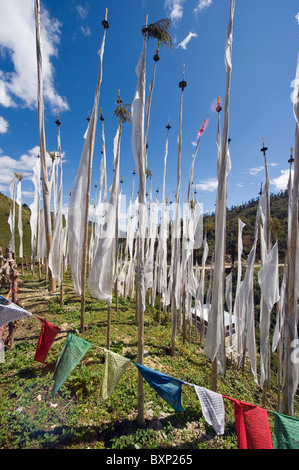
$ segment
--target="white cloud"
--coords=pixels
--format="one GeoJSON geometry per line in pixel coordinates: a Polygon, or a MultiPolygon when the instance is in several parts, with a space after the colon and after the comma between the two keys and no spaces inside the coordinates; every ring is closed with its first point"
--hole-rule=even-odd
{"type": "Polygon", "coordinates": [[[90,28],[87,26],[85,26],[87,27],[81,26],[81,31],[84,36],[90,36],[91,32],[90,28]]]}
{"type": "Polygon", "coordinates": [[[297,20],[299,26],[299,11],[295,17],[296,21],[297,20]]]}
{"type": "MultiPolygon", "coordinates": [[[[13,71],[0,73],[0,104],[6,107],[11,106],[17,107],[18,106],[35,107],[37,100],[36,44],[35,31],[35,25],[34,2],[30,0],[10,0],[9,2],[5,0],[0,0],[0,45],[3,55],[9,63],[9,68],[13,65],[13,71]]],[[[54,77],[55,71],[51,59],[59,54],[57,48],[60,41],[61,25],[58,20],[50,16],[47,10],[43,7],[41,11],[43,68],[43,86],[45,101],[54,107],[64,110],[68,109],[67,101],[59,95],[55,89],[54,77]]]]}
{"type": "Polygon", "coordinates": [[[165,0],[164,8],[166,9],[170,17],[170,19],[176,21],[181,19],[183,15],[183,4],[185,0],[165,0]]]}
{"type": "Polygon", "coordinates": [[[240,188],[242,188],[244,185],[244,183],[237,183],[236,186],[240,188]]]}
{"type": "MultiPolygon", "coordinates": [[[[260,172],[265,169],[265,166],[263,165],[258,167],[248,169],[248,173],[251,175],[255,176],[256,175],[260,172]]],[[[277,163],[268,163],[267,166],[270,167],[274,167],[278,165],[277,163]]]]}
{"type": "Polygon", "coordinates": [[[198,5],[194,10],[195,13],[199,13],[200,12],[204,9],[207,8],[212,5],[212,0],[199,0],[198,5]]]}
{"type": "MultiPolygon", "coordinates": [[[[0,175],[0,183],[2,190],[0,191],[8,190],[8,186],[13,177],[15,172],[21,173],[25,181],[26,180],[31,180],[33,172],[33,168],[36,162],[40,150],[39,146],[35,146],[26,153],[20,156],[18,160],[6,155],[0,155],[0,166],[1,170],[0,175]]],[[[47,154],[47,166],[49,170],[52,160],[49,154],[47,154]]]]}
{"type": "Polygon", "coordinates": [[[86,19],[89,13],[89,8],[87,7],[83,7],[82,5],[78,5],[75,7],[78,15],[81,19],[86,19]]]}
{"type": "MultiPolygon", "coordinates": [[[[280,176],[272,180],[271,183],[275,185],[275,190],[278,191],[283,191],[287,189],[289,176],[289,170],[282,170],[280,176]]],[[[291,173],[291,177],[293,178],[294,171],[292,168],[291,173]]]]}
{"type": "Polygon", "coordinates": [[[261,167],[257,167],[248,169],[248,173],[252,175],[255,175],[264,169],[264,166],[259,166],[261,167]]]}
{"type": "Polygon", "coordinates": [[[177,48],[180,47],[185,50],[187,46],[187,45],[190,41],[192,38],[193,37],[197,37],[197,34],[190,31],[189,33],[183,41],[177,45],[177,48]]]}
{"type": "Polygon", "coordinates": [[[15,172],[21,173],[24,177],[24,180],[32,175],[32,169],[35,163],[38,152],[35,150],[39,147],[36,147],[30,150],[29,150],[28,154],[23,154],[17,161],[9,156],[3,155],[0,156],[0,165],[1,169],[0,178],[0,184],[9,184],[15,172]]]}
{"type": "Polygon", "coordinates": [[[8,123],[1,115],[0,118],[0,134],[5,134],[7,132],[9,124],[8,123]]]}
{"type": "Polygon", "coordinates": [[[196,187],[197,188],[203,191],[207,191],[212,192],[216,191],[218,186],[218,182],[216,178],[208,178],[208,179],[200,181],[199,183],[195,185],[196,187]]]}

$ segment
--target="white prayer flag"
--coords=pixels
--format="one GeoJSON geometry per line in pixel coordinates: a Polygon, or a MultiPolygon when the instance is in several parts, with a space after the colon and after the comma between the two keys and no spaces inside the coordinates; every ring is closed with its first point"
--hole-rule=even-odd
{"type": "Polygon", "coordinates": [[[0,328],[10,323],[18,320],[25,317],[29,317],[33,315],[32,314],[26,310],[20,307],[14,303],[9,301],[9,300],[4,297],[0,295],[0,328]]]}
{"type": "Polygon", "coordinates": [[[264,264],[260,270],[258,274],[258,278],[261,291],[267,306],[270,313],[275,303],[277,303],[280,297],[279,293],[278,262],[278,244],[277,241],[267,256],[264,264]]]}
{"type": "Polygon", "coordinates": [[[11,251],[15,252],[15,207],[16,191],[17,177],[15,174],[9,185],[10,197],[11,195],[12,203],[12,211],[10,214],[10,218],[9,223],[11,231],[12,236],[10,241],[9,243],[9,247],[11,251]]]}
{"type": "Polygon", "coordinates": [[[70,268],[73,282],[74,290],[77,295],[81,295],[81,288],[83,264],[83,247],[85,227],[86,205],[88,178],[88,173],[91,166],[93,157],[94,143],[97,120],[98,108],[100,91],[100,87],[102,80],[102,63],[104,51],[106,32],[105,28],[101,47],[99,51],[100,60],[98,76],[93,108],[88,128],[79,166],[74,185],[69,202],[68,209],[68,247],[70,268]]]}
{"type": "Polygon", "coordinates": [[[110,305],[112,301],[112,287],[115,270],[115,246],[117,234],[116,231],[116,220],[118,212],[119,182],[119,167],[120,133],[120,129],[119,126],[114,139],[114,173],[110,199],[108,207],[108,211],[104,223],[102,236],[96,252],[94,258],[87,281],[91,296],[106,301],[110,305]]]}
{"type": "Polygon", "coordinates": [[[224,434],[225,416],[225,409],[222,395],[213,391],[206,389],[206,388],[193,385],[199,399],[202,409],[203,415],[209,425],[213,427],[217,435],[221,435],[224,434]]]}
{"type": "Polygon", "coordinates": [[[34,263],[36,254],[37,242],[37,230],[39,206],[40,192],[40,174],[41,170],[40,163],[40,158],[38,158],[33,168],[33,175],[32,179],[34,186],[34,196],[32,204],[30,206],[30,210],[31,212],[30,217],[31,239],[31,268],[34,269],[34,263]]]}
{"type": "Polygon", "coordinates": [[[226,83],[226,87],[224,105],[224,119],[221,158],[217,162],[218,188],[216,210],[215,253],[215,262],[213,288],[211,308],[209,314],[208,327],[204,352],[213,362],[217,356],[220,369],[220,373],[224,373],[225,367],[225,351],[223,319],[224,312],[223,299],[223,279],[225,244],[225,238],[227,191],[227,178],[231,165],[228,145],[229,127],[229,105],[231,74],[232,65],[231,62],[233,21],[235,1],[231,0],[230,5],[230,14],[227,32],[225,49],[226,83]]]}
{"type": "Polygon", "coordinates": [[[63,195],[62,172],[62,159],[61,154],[60,135],[60,131],[58,126],[58,134],[59,162],[58,160],[59,168],[59,183],[58,206],[56,216],[54,220],[53,235],[52,241],[49,253],[48,263],[52,273],[53,278],[55,278],[58,284],[61,285],[63,273],[62,270],[63,252],[63,248],[64,234],[62,226],[62,199],[63,195]]]}
{"type": "Polygon", "coordinates": [[[21,180],[20,180],[17,186],[17,192],[16,201],[19,207],[18,216],[18,227],[20,244],[19,245],[19,257],[22,258],[23,258],[23,232],[22,213],[22,205],[21,186],[21,180]]]}

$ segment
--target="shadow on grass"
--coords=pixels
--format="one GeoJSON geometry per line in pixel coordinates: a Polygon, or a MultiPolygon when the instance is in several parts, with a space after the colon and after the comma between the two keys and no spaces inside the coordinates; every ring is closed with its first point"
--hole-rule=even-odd
{"type": "MultiPolygon", "coordinates": [[[[43,448],[61,449],[70,447],[94,445],[100,441],[105,449],[109,449],[118,448],[113,444],[118,438],[125,437],[127,442],[127,446],[124,441],[121,448],[134,449],[136,444],[143,448],[147,448],[147,438],[148,440],[149,448],[152,448],[156,438],[152,431],[162,431],[166,436],[164,443],[160,433],[158,443],[160,449],[193,448],[197,448],[200,444],[215,440],[215,433],[210,426],[195,438],[189,441],[184,439],[184,443],[175,445],[171,440],[171,435],[172,431],[184,429],[189,422],[194,421],[194,413],[188,413],[188,408],[184,414],[180,413],[175,413],[170,416],[152,419],[146,419],[143,427],[138,423],[137,419],[133,420],[125,419],[121,421],[114,421],[97,426],[59,426],[51,431],[37,431],[32,433],[31,438],[39,440],[39,446],[43,448]],[[169,436],[166,435],[169,428],[171,429],[169,436]],[[140,437],[142,431],[142,439],[140,437]]],[[[226,435],[235,434],[235,425],[229,424],[226,428],[226,435]]]]}

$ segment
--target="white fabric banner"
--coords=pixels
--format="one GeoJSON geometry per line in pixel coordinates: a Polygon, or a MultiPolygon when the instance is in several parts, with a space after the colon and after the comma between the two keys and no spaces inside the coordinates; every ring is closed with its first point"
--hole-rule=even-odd
{"type": "Polygon", "coordinates": [[[194,387],[201,405],[204,418],[206,419],[207,423],[213,427],[217,435],[221,435],[224,434],[225,418],[225,409],[222,395],[213,391],[206,389],[206,388],[193,385],[194,387]]]}
{"type": "Polygon", "coordinates": [[[102,81],[102,65],[105,42],[106,30],[105,28],[101,47],[99,51],[100,60],[98,76],[93,109],[89,123],[79,166],[74,185],[69,202],[68,209],[68,248],[70,268],[73,282],[74,290],[76,295],[81,295],[81,288],[83,264],[83,248],[85,225],[88,172],[92,162],[93,156],[93,151],[97,119],[100,90],[100,86],[102,81]]]}
{"type": "Polygon", "coordinates": [[[60,146],[60,132],[58,126],[58,130],[59,162],[58,160],[59,168],[59,183],[58,206],[56,216],[54,220],[54,224],[52,241],[49,253],[48,265],[51,270],[53,278],[55,278],[58,285],[61,285],[63,273],[62,262],[63,264],[63,248],[64,234],[62,226],[62,199],[63,195],[62,172],[62,166],[60,146]]]}
{"type": "Polygon", "coordinates": [[[17,192],[16,201],[19,207],[18,216],[18,227],[20,243],[19,246],[19,257],[23,259],[23,232],[22,213],[22,197],[21,184],[21,180],[20,180],[17,186],[17,192]]]}
{"type": "Polygon", "coordinates": [[[137,282],[139,309],[137,310],[145,312],[145,291],[144,268],[145,259],[144,254],[145,225],[146,211],[146,186],[145,163],[144,127],[145,97],[146,69],[146,39],[144,36],[143,45],[143,49],[140,56],[138,64],[135,71],[138,78],[136,89],[131,109],[132,125],[131,143],[133,155],[138,172],[139,183],[138,200],[139,204],[138,221],[138,237],[137,241],[138,245],[137,272],[137,282]]]}
{"type": "Polygon", "coordinates": [[[0,297],[0,328],[10,323],[18,320],[25,317],[29,317],[33,315],[32,314],[26,310],[20,307],[14,303],[13,302],[9,302],[5,297],[1,296],[0,297]]]}
{"type": "Polygon", "coordinates": [[[118,127],[114,140],[114,173],[110,199],[108,207],[108,211],[104,223],[102,236],[96,252],[94,258],[87,281],[89,290],[92,297],[106,301],[110,305],[112,301],[113,280],[115,271],[115,258],[116,238],[118,235],[116,232],[116,220],[118,213],[119,181],[120,133],[120,127],[118,127]]]}
{"type": "Polygon", "coordinates": [[[260,270],[258,274],[258,279],[262,294],[266,303],[269,312],[271,311],[275,303],[277,303],[280,297],[279,292],[279,284],[278,261],[278,244],[277,241],[267,256],[264,264],[260,270]]]}
{"type": "Polygon", "coordinates": [[[11,231],[12,236],[11,239],[9,243],[9,247],[11,251],[15,252],[15,206],[16,192],[17,176],[15,175],[11,181],[9,185],[10,197],[11,195],[12,203],[12,211],[10,215],[10,223],[9,223],[11,231]]]}
{"type": "Polygon", "coordinates": [[[40,192],[40,174],[41,170],[40,163],[40,158],[38,158],[34,167],[33,168],[33,175],[32,179],[34,186],[34,196],[32,204],[30,206],[30,210],[31,212],[30,217],[31,239],[31,267],[33,270],[33,264],[35,259],[37,246],[37,230],[39,206],[40,192]]]}
{"type": "Polygon", "coordinates": [[[212,361],[217,357],[219,365],[219,371],[223,374],[225,370],[225,343],[223,321],[224,310],[223,301],[223,278],[225,247],[225,234],[227,202],[227,177],[231,167],[228,143],[229,129],[229,106],[231,73],[232,65],[231,61],[232,47],[232,36],[235,1],[231,0],[230,5],[230,15],[226,38],[225,53],[226,81],[226,87],[224,105],[224,118],[222,144],[221,159],[217,161],[218,187],[216,210],[216,215],[217,219],[215,235],[215,262],[211,309],[209,313],[208,327],[205,345],[204,352],[212,361]]]}
{"type": "MultiPolygon", "coordinates": [[[[290,217],[289,228],[290,232],[289,237],[288,270],[287,290],[288,288],[287,299],[288,311],[286,317],[286,336],[285,340],[296,347],[298,344],[298,313],[299,309],[298,305],[299,295],[299,239],[298,216],[299,177],[299,83],[299,53],[297,59],[296,77],[294,82],[293,105],[293,111],[295,119],[295,141],[294,164],[294,173],[290,217]]],[[[288,410],[288,414],[292,415],[294,407],[294,398],[299,382],[299,372],[298,361],[292,359],[292,354],[289,354],[289,360],[284,362],[283,374],[284,380],[283,395],[281,405],[282,413],[287,405],[288,410]]]]}

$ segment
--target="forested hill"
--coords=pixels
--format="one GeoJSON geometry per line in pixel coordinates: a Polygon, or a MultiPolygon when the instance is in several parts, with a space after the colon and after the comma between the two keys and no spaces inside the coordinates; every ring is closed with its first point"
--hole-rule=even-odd
{"type": "MultiPolygon", "coordinates": [[[[243,259],[246,260],[251,249],[254,237],[257,209],[258,208],[259,198],[255,198],[239,206],[234,206],[227,210],[226,237],[226,259],[228,263],[233,263],[237,260],[238,238],[238,218],[245,224],[242,235],[243,247],[243,259]]],[[[279,252],[279,262],[284,264],[287,245],[287,227],[288,223],[287,219],[288,197],[287,191],[276,194],[270,194],[270,224],[272,236],[272,244],[278,240],[279,252]]],[[[215,214],[210,215],[205,215],[203,221],[204,233],[206,233],[209,246],[210,255],[209,260],[213,251],[215,242],[215,214]]],[[[260,249],[258,240],[257,253],[257,262],[260,257],[260,249]]],[[[198,250],[198,261],[201,259],[202,249],[198,250]]]]}

